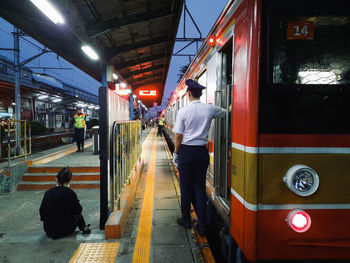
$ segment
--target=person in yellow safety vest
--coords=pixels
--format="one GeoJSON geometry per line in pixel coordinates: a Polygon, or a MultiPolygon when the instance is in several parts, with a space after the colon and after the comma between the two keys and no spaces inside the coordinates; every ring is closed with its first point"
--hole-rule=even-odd
{"type": "Polygon", "coordinates": [[[162,116],[159,120],[158,125],[158,131],[157,136],[162,136],[162,132],[164,124],[164,119],[162,116]]]}
{"type": "Polygon", "coordinates": [[[77,112],[74,116],[74,121],[75,121],[74,125],[75,129],[75,136],[77,145],[77,149],[78,148],[76,152],[84,152],[84,131],[86,124],[86,114],[84,113],[82,113],[82,109],[78,107],[77,112]]]}

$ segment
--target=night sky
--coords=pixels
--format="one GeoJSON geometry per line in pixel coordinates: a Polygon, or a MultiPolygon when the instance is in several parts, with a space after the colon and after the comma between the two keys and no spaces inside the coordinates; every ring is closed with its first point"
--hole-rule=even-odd
{"type": "MultiPolygon", "coordinates": [[[[70,68],[73,70],[55,70],[31,69],[36,72],[43,72],[65,82],[71,83],[97,95],[100,83],[83,72],[62,58],[57,59],[57,56],[53,53],[49,53],[40,57],[32,62],[27,64],[28,67],[43,67],[70,68]]],[[[198,26],[201,31],[203,37],[205,38],[224,8],[227,4],[227,0],[186,0],[187,7],[198,26]]],[[[167,101],[171,92],[176,88],[179,68],[189,63],[188,57],[172,57],[163,97],[163,102],[167,101]]],[[[25,40],[20,39],[21,61],[39,53],[40,49],[36,46],[43,46],[30,37],[25,37],[25,40]]],[[[0,17],[0,47],[7,48],[13,48],[13,38],[11,33],[14,27],[0,17]]],[[[199,37],[197,31],[187,15],[186,26],[186,37],[199,37]]],[[[196,54],[196,48],[193,43],[190,48],[185,49],[181,54],[196,54]]],[[[0,51],[0,55],[5,56],[13,60],[13,52],[9,51],[0,51]]],[[[177,36],[183,38],[183,16],[180,23],[177,36]]],[[[187,44],[183,42],[175,43],[174,53],[187,44]]]]}

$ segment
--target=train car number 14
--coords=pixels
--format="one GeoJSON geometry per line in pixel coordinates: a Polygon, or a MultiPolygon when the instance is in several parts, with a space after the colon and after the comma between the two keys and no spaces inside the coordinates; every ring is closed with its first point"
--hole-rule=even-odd
{"type": "Polygon", "coordinates": [[[287,33],[287,40],[313,40],[314,38],[314,26],[313,24],[306,21],[294,21],[292,22],[288,22],[287,33]]]}

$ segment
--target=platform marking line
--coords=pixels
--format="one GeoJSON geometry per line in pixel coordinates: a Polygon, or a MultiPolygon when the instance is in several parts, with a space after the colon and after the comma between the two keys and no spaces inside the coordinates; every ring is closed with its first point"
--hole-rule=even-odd
{"type": "MultiPolygon", "coordinates": [[[[60,158],[70,154],[76,151],[76,150],[75,146],[74,148],[67,150],[63,152],[61,152],[49,157],[47,157],[38,161],[33,162],[33,166],[35,164],[44,164],[60,158]]],[[[92,145],[92,142],[88,143],[84,146],[88,147],[92,145]]]]}
{"type": "Polygon", "coordinates": [[[149,139],[150,141],[150,137],[153,136],[154,131],[155,133],[155,128],[152,128],[151,130],[142,144],[142,148],[143,150],[145,146],[148,141],[149,139]]]}
{"type": "Polygon", "coordinates": [[[115,263],[116,257],[119,249],[120,243],[118,242],[113,242],[109,243],[81,243],[73,256],[69,262],[70,263],[99,263],[97,262],[104,263],[115,263]]]}
{"type": "MultiPolygon", "coordinates": [[[[76,146],[70,146],[65,149],[60,150],[56,152],[49,153],[43,156],[38,157],[31,160],[33,162],[40,160],[42,160],[44,158],[51,156],[67,151],[67,150],[76,149],[76,146]]],[[[89,142],[84,145],[88,147],[92,145],[92,142],[89,142]]]]}
{"type": "Polygon", "coordinates": [[[152,131],[153,140],[153,144],[147,179],[144,195],[139,224],[138,229],[137,237],[134,250],[133,259],[132,263],[145,263],[149,262],[150,256],[150,245],[151,239],[152,219],[153,207],[154,185],[155,164],[156,154],[156,145],[157,139],[156,132],[152,131]]]}
{"type": "Polygon", "coordinates": [[[34,162],[42,159],[51,156],[64,152],[71,149],[75,148],[77,146],[71,146],[66,149],[60,150],[56,152],[45,154],[47,155],[42,156],[32,159],[32,162],[34,162]]]}

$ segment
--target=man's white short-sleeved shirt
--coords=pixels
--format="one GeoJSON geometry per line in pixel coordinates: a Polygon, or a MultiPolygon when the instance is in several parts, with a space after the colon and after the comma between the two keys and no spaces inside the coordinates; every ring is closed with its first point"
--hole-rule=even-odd
{"type": "Polygon", "coordinates": [[[193,101],[187,106],[183,108],[178,111],[173,131],[178,134],[183,134],[182,144],[187,145],[206,145],[208,142],[208,136],[212,119],[215,118],[224,118],[225,116],[226,110],[220,108],[212,104],[201,103],[200,100],[193,101]]]}

